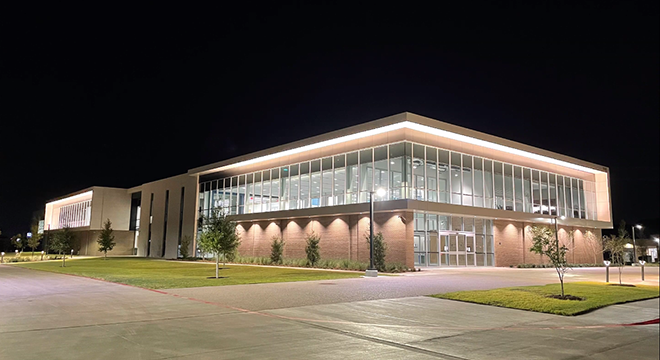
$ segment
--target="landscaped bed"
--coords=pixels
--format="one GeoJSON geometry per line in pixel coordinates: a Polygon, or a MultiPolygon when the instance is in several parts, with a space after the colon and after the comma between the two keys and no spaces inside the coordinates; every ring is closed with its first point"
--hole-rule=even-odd
{"type": "Polygon", "coordinates": [[[533,286],[515,287],[486,290],[463,291],[443,294],[431,295],[436,298],[455,300],[525,310],[562,315],[577,315],[610,305],[659,297],[660,291],[658,286],[637,285],[633,286],[620,286],[613,284],[590,282],[565,283],[565,293],[581,299],[582,300],[567,300],[552,298],[551,296],[560,294],[560,284],[551,284],[543,286],[533,286]]]}
{"type": "Polygon", "coordinates": [[[215,276],[214,264],[204,263],[190,263],[139,258],[113,258],[106,259],[98,258],[75,259],[66,261],[66,267],[61,267],[62,261],[35,262],[15,264],[14,266],[60,273],[85,276],[120,283],[153,289],[176,288],[228,285],[283,282],[317,280],[324,280],[361,277],[362,273],[317,270],[289,269],[285,268],[229,265],[220,270],[220,279],[210,278],[215,276]]]}

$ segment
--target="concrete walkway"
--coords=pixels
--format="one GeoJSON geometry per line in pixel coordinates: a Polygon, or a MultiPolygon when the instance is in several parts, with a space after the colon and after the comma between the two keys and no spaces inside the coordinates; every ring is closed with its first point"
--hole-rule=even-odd
{"type": "MultiPolygon", "coordinates": [[[[624,326],[619,325],[658,317],[658,299],[614,306],[578,317],[564,317],[422,297],[381,298],[377,300],[341,302],[336,297],[332,304],[297,306],[293,300],[301,295],[296,288],[281,288],[292,301],[293,305],[280,304],[275,309],[259,311],[214,301],[193,298],[171,291],[159,292],[83,278],[0,265],[0,359],[349,359],[575,359],[579,358],[606,359],[613,358],[658,359],[658,325],[624,326]]],[[[307,292],[342,286],[346,283],[361,283],[365,292],[372,291],[385,297],[399,280],[434,279],[434,275],[336,280],[334,285],[320,285],[321,282],[289,283],[281,285],[308,285],[307,292]]],[[[208,289],[231,292],[235,285],[208,289]]],[[[272,292],[255,292],[256,296],[274,296],[272,292]]],[[[490,277],[477,283],[485,286],[490,277]]]]}

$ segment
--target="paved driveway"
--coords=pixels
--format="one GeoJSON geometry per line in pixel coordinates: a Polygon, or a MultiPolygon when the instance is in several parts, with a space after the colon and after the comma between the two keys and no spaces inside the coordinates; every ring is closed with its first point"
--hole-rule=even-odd
{"type": "MultiPolygon", "coordinates": [[[[270,293],[253,284],[254,296],[268,296],[260,301],[241,306],[193,298],[178,293],[186,290],[158,292],[83,278],[0,265],[0,359],[353,359],[510,359],[515,358],[536,359],[613,358],[658,359],[658,325],[624,326],[620,324],[658,318],[658,299],[611,307],[578,317],[564,317],[406,295],[414,286],[392,291],[400,281],[423,282],[454,275],[429,273],[406,277],[336,280],[334,285],[319,285],[324,282],[291,283],[276,285],[308,286],[304,288],[272,287],[270,293]],[[378,300],[340,302],[339,296],[331,303],[300,306],[295,304],[298,297],[314,298],[297,292],[328,292],[332,288],[340,289],[345,283],[369,294],[378,300]],[[287,307],[283,302],[276,309],[256,311],[247,308],[281,297],[274,292],[284,292],[293,304],[287,307]]],[[[493,280],[506,276],[500,275],[476,281],[487,276],[474,272],[457,276],[455,284],[446,287],[458,287],[461,279],[471,279],[480,286],[494,286],[493,280]]],[[[211,294],[223,291],[238,294],[246,290],[228,287],[204,288],[211,294]]],[[[511,282],[531,281],[511,272],[511,282]]],[[[542,280],[544,271],[536,273],[542,280]]]]}

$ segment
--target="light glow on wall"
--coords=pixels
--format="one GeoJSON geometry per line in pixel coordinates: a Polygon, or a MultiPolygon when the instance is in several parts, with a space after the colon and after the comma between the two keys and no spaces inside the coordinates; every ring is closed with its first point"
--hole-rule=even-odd
{"type": "Polygon", "coordinates": [[[408,121],[402,122],[381,127],[316,143],[274,153],[204,171],[199,174],[228,170],[233,168],[245,166],[296,154],[342,143],[405,128],[462,142],[532,159],[572,169],[594,174],[599,174],[605,172],[580,165],[510,147],[475,138],[428,126],[408,121]]]}

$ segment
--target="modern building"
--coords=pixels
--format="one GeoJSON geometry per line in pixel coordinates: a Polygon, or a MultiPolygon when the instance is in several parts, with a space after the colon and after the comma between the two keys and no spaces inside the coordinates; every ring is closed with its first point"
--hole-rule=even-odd
{"type": "MultiPolygon", "coordinates": [[[[116,229],[126,233],[119,252],[151,257],[175,258],[183,235],[196,240],[198,219],[216,208],[230,214],[237,223],[242,242],[238,252],[245,256],[269,256],[272,237],[279,236],[286,241],[284,257],[304,258],[305,236],[313,232],[321,236],[321,257],[368,261],[369,198],[375,196],[375,232],[382,232],[388,245],[387,260],[413,266],[508,266],[523,263],[541,263],[543,259],[529,252],[531,241],[527,228],[534,224],[557,224],[560,238],[570,246],[569,260],[574,263],[593,263],[595,252],[592,239],[601,239],[601,229],[612,228],[609,168],[410,113],[396,115],[190,170],[185,174],[127,189],[92,188],[46,204],[46,228],[57,229],[67,224],[93,236],[106,217],[112,220],[116,229]],[[384,196],[374,194],[379,189],[384,189],[384,196]]],[[[87,254],[95,253],[88,245],[87,254]]]]}

